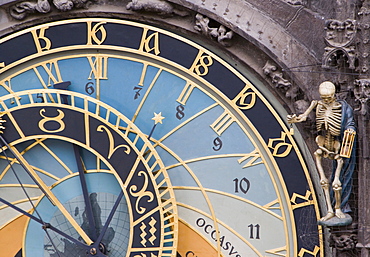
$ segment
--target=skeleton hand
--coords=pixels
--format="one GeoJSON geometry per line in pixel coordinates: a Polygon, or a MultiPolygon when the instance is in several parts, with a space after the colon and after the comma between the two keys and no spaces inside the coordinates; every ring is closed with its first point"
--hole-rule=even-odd
{"type": "Polygon", "coordinates": [[[356,131],[351,128],[350,128],[345,131],[347,131],[352,134],[356,133],[356,131]]]}
{"type": "Polygon", "coordinates": [[[298,116],[295,114],[291,114],[293,115],[287,115],[287,119],[288,123],[297,123],[301,122],[306,121],[307,117],[307,115],[301,114],[298,116]]]}

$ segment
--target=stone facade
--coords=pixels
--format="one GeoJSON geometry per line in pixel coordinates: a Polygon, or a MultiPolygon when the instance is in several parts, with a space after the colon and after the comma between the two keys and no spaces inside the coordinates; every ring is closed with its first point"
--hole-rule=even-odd
{"type": "MultiPolygon", "coordinates": [[[[344,99],[357,109],[355,113],[358,124],[359,148],[357,173],[359,177],[355,181],[355,196],[354,202],[356,211],[353,226],[342,230],[333,227],[331,237],[327,236],[327,255],[346,256],[368,256],[370,245],[370,216],[366,214],[370,208],[370,177],[368,171],[370,167],[369,157],[370,153],[368,140],[370,133],[368,104],[370,95],[369,91],[370,25],[370,0],[303,0],[299,1],[285,0],[271,0],[267,1],[255,0],[75,0],[0,0],[0,36],[4,36],[29,26],[63,18],[86,17],[93,16],[122,18],[137,21],[142,21],[181,33],[197,41],[205,42],[212,49],[234,61],[234,66],[250,73],[265,85],[268,90],[285,109],[285,113],[296,113],[305,108],[311,100],[319,98],[317,87],[322,81],[329,80],[336,84],[339,98],[344,99]]],[[[315,149],[312,122],[298,127],[312,154],[315,149]]]]}

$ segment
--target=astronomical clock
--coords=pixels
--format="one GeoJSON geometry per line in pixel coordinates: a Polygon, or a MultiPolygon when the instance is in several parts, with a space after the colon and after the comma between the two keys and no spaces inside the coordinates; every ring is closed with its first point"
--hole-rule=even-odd
{"type": "Polygon", "coordinates": [[[324,256],[321,229],[316,222],[320,215],[315,192],[306,164],[292,132],[274,108],[274,100],[261,93],[263,83],[251,82],[247,75],[237,70],[229,60],[220,58],[217,54],[184,36],[145,24],[124,20],[97,18],[84,18],[56,21],[28,28],[0,39],[0,104],[2,132],[0,139],[0,241],[2,256],[45,257],[119,256],[134,257],[193,257],[216,256],[231,257],[324,256]]]}

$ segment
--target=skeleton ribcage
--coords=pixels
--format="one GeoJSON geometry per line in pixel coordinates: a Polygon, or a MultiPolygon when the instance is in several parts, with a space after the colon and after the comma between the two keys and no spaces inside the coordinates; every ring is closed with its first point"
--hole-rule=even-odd
{"type": "Polygon", "coordinates": [[[338,136],[340,135],[341,125],[341,116],[342,118],[341,104],[337,102],[336,102],[331,106],[327,106],[319,102],[317,106],[316,115],[316,122],[317,130],[320,131],[324,130],[334,136],[338,136]]]}

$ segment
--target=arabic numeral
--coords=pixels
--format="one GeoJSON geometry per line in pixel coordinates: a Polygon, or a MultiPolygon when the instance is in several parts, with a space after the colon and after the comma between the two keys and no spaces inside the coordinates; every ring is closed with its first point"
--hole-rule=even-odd
{"type": "Polygon", "coordinates": [[[38,93],[36,97],[36,98],[40,99],[40,103],[44,103],[45,101],[43,96],[41,95],[43,94],[38,93]]]}
{"type": "Polygon", "coordinates": [[[258,224],[255,225],[251,224],[248,226],[250,229],[250,238],[252,239],[260,239],[260,225],[258,224]],[[254,238],[254,229],[256,233],[256,237],[254,238]]]}
{"type": "Polygon", "coordinates": [[[140,97],[140,92],[142,89],[142,87],[135,86],[133,90],[135,91],[134,100],[138,99],[139,95],[140,97]]]}
{"type": "Polygon", "coordinates": [[[184,112],[185,108],[183,105],[179,105],[178,107],[177,105],[176,112],[177,110],[176,117],[177,119],[182,120],[180,119],[184,118],[185,114],[184,112]]]}
{"type": "Polygon", "coordinates": [[[93,88],[94,83],[92,82],[88,82],[85,86],[85,91],[87,94],[92,95],[95,91],[94,86],[93,88]]]}
{"type": "Polygon", "coordinates": [[[246,178],[245,177],[240,180],[237,178],[236,178],[233,180],[235,185],[235,193],[239,193],[239,189],[242,193],[246,194],[249,191],[250,187],[250,181],[246,178]]]}
{"type": "Polygon", "coordinates": [[[223,144],[221,139],[218,137],[214,139],[213,143],[214,147],[212,147],[214,151],[218,151],[222,148],[223,144]]]}

